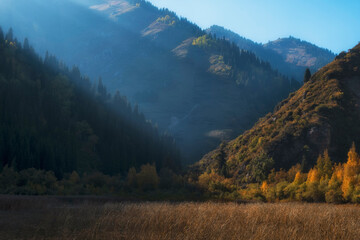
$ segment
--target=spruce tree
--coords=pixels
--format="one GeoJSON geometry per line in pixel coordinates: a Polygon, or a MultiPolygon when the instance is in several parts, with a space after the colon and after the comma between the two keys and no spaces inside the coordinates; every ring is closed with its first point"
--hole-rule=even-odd
{"type": "Polygon", "coordinates": [[[309,69],[310,68],[306,68],[304,76],[304,83],[308,82],[309,81],[311,77],[311,73],[309,69]]]}
{"type": "Polygon", "coordinates": [[[13,30],[11,27],[5,37],[5,40],[9,41],[7,42],[12,42],[13,40],[13,30]]]}
{"type": "Polygon", "coordinates": [[[29,42],[27,38],[24,39],[23,49],[25,50],[29,50],[30,48],[29,42]]]}
{"type": "Polygon", "coordinates": [[[2,29],[0,26],[0,42],[1,44],[4,40],[4,34],[2,29]]]}

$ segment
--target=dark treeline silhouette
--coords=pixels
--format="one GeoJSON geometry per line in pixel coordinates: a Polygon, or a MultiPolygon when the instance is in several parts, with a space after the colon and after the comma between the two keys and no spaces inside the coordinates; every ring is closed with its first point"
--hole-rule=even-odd
{"type": "Polygon", "coordinates": [[[27,38],[22,45],[13,37],[12,28],[6,35],[0,28],[0,168],[7,165],[17,170],[34,168],[54,171],[59,176],[72,171],[85,172],[100,171],[106,174],[115,174],[127,172],[130,167],[138,168],[145,163],[155,164],[158,169],[167,168],[177,171],[180,169],[180,157],[173,138],[165,134],[161,135],[153,125],[145,119],[144,115],[140,113],[137,106],[132,108],[125,97],[121,96],[119,91],[112,96],[108,93],[100,78],[97,84],[92,84],[88,77],[81,76],[79,69],[75,67],[69,69],[52,55],[47,53],[43,61],[30,46],[27,38]]]}

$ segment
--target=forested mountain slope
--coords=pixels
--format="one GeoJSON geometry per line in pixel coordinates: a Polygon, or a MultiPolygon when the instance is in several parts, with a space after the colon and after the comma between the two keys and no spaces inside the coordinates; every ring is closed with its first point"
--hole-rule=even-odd
{"type": "Polygon", "coordinates": [[[332,160],[336,162],[343,161],[346,157],[347,152],[353,142],[360,147],[360,94],[360,44],[347,52],[343,52],[331,63],[327,65],[314,74],[308,82],[301,88],[279,104],[273,112],[260,119],[252,128],[233,140],[206,155],[193,169],[201,172],[213,169],[217,171],[222,170],[229,177],[234,177],[241,181],[248,182],[258,180],[265,176],[272,167],[288,169],[297,163],[302,164],[304,169],[308,169],[314,165],[319,154],[327,150],[332,160]]]}
{"type": "Polygon", "coordinates": [[[162,130],[171,132],[188,162],[194,162],[225,139],[231,139],[250,127],[260,116],[273,108],[277,102],[286,97],[292,91],[298,88],[299,84],[290,80],[273,70],[268,63],[261,61],[252,53],[240,50],[237,46],[229,42],[209,36],[197,26],[167,10],[159,10],[146,1],[136,0],[123,0],[109,1],[105,0],[79,1],[5,0],[0,2],[0,20],[7,27],[13,26],[20,37],[29,36],[30,42],[36,44],[35,48],[44,53],[47,49],[70,65],[76,64],[86,74],[93,78],[103,77],[104,83],[113,94],[118,88],[122,95],[127,95],[130,102],[139,104],[140,110],[162,130]]]}
{"type": "Polygon", "coordinates": [[[80,75],[80,70],[76,66],[70,70],[62,63],[57,62],[56,58],[47,53],[43,61],[25,39],[23,46],[14,37],[11,29],[5,36],[0,28],[0,168],[7,165],[17,170],[32,168],[49,170],[53,171],[59,176],[72,171],[85,172],[99,171],[109,174],[122,174],[127,172],[130,167],[138,168],[145,163],[156,164],[158,169],[165,168],[180,170],[180,159],[173,138],[158,133],[156,128],[146,121],[143,114],[139,112],[137,107],[132,108],[126,99],[118,93],[111,96],[107,91],[100,78],[98,84],[91,84],[89,79],[80,75]]]}
{"type": "Polygon", "coordinates": [[[236,43],[239,48],[253,52],[261,59],[269,62],[272,67],[288,77],[293,77],[299,81],[302,81],[305,69],[310,68],[311,72],[315,72],[333,60],[335,56],[331,51],[317,46],[308,42],[292,37],[284,38],[280,38],[274,41],[271,41],[265,44],[256,43],[222,27],[215,25],[206,30],[208,33],[215,34],[220,38],[224,37],[228,40],[236,43]]]}

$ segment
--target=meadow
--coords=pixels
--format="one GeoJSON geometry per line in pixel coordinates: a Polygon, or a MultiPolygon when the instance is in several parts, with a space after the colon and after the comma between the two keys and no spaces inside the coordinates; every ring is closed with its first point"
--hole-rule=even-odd
{"type": "Polygon", "coordinates": [[[249,203],[245,204],[204,202],[205,203],[185,202],[180,203],[160,202],[125,202],[117,198],[95,197],[36,197],[14,196],[0,196],[0,239],[135,239],[180,239],[312,239],[359,239],[360,233],[360,207],[355,205],[343,205],[292,203],[249,203]]]}

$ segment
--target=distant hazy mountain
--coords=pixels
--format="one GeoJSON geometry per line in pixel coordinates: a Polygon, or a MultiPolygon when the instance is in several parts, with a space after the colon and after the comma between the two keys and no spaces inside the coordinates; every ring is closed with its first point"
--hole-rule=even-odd
{"type": "Polygon", "coordinates": [[[299,81],[303,81],[304,72],[306,68],[309,68],[313,73],[330,62],[335,58],[335,54],[326,49],[318,47],[315,45],[305,41],[291,37],[287,38],[279,38],[278,40],[272,41],[266,44],[261,44],[254,42],[220,26],[213,26],[206,30],[207,32],[215,35],[220,38],[225,37],[226,39],[235,43],[242,49],[253,52],[261,59],[269,62],[271,66],[287,76],[293,77],[299,81]]]}
{"type": "Polygon", "coordinates": [[[44,53],[48,50],[70,65],[76,64],[86,74],[93,78],[101,76],[108,89],[114,93],[118,88],[122,95],[126,95],[132,103],[138,103],[141,111],[150,119],[158,124],[160,129],[168,131],[174,135],[186,159],[193,161],[200,159],[202,155],[211,150],[223,140],[235,137],[253,124],[260,116],[274,107],[276,103],[298,87],[298,83],[290,81],[272,69],[269,64],[258,60],[253,53],[239,51],[237,46],[227,41],[212,38],[195,25],[167,10],[159,10],[148,2],[139,0],[99,0],[85,1],[1,0],[0,5],[0,23],[5,27],[14,27],[16,35],[22,37],[28,36],[30,41],[38,51],[44,53]]]}
{"type": "Polygon", "coordinates": [[[292,94],[285,100],[278,104],[273,113],[268,114],[262,118],[249,130],[227,144],[222,144],[219,148],[208,154],[195,166],[203,172],[218,168],[220,161],[224,168],[228,170],[229,175],[243,181],[253,181],[259,174],[264,176],[273,167],[287,169],[298,163],[308,168],[313,167],[319,155],[327,149],[332,160],[336,162],[343,161],[346,157],[347,153],[353,142],[358,146],[360,145],[360,66],[360,44],[347,52],[341,53],[335,60],[318,71],[297,91],[292,94]]]}

